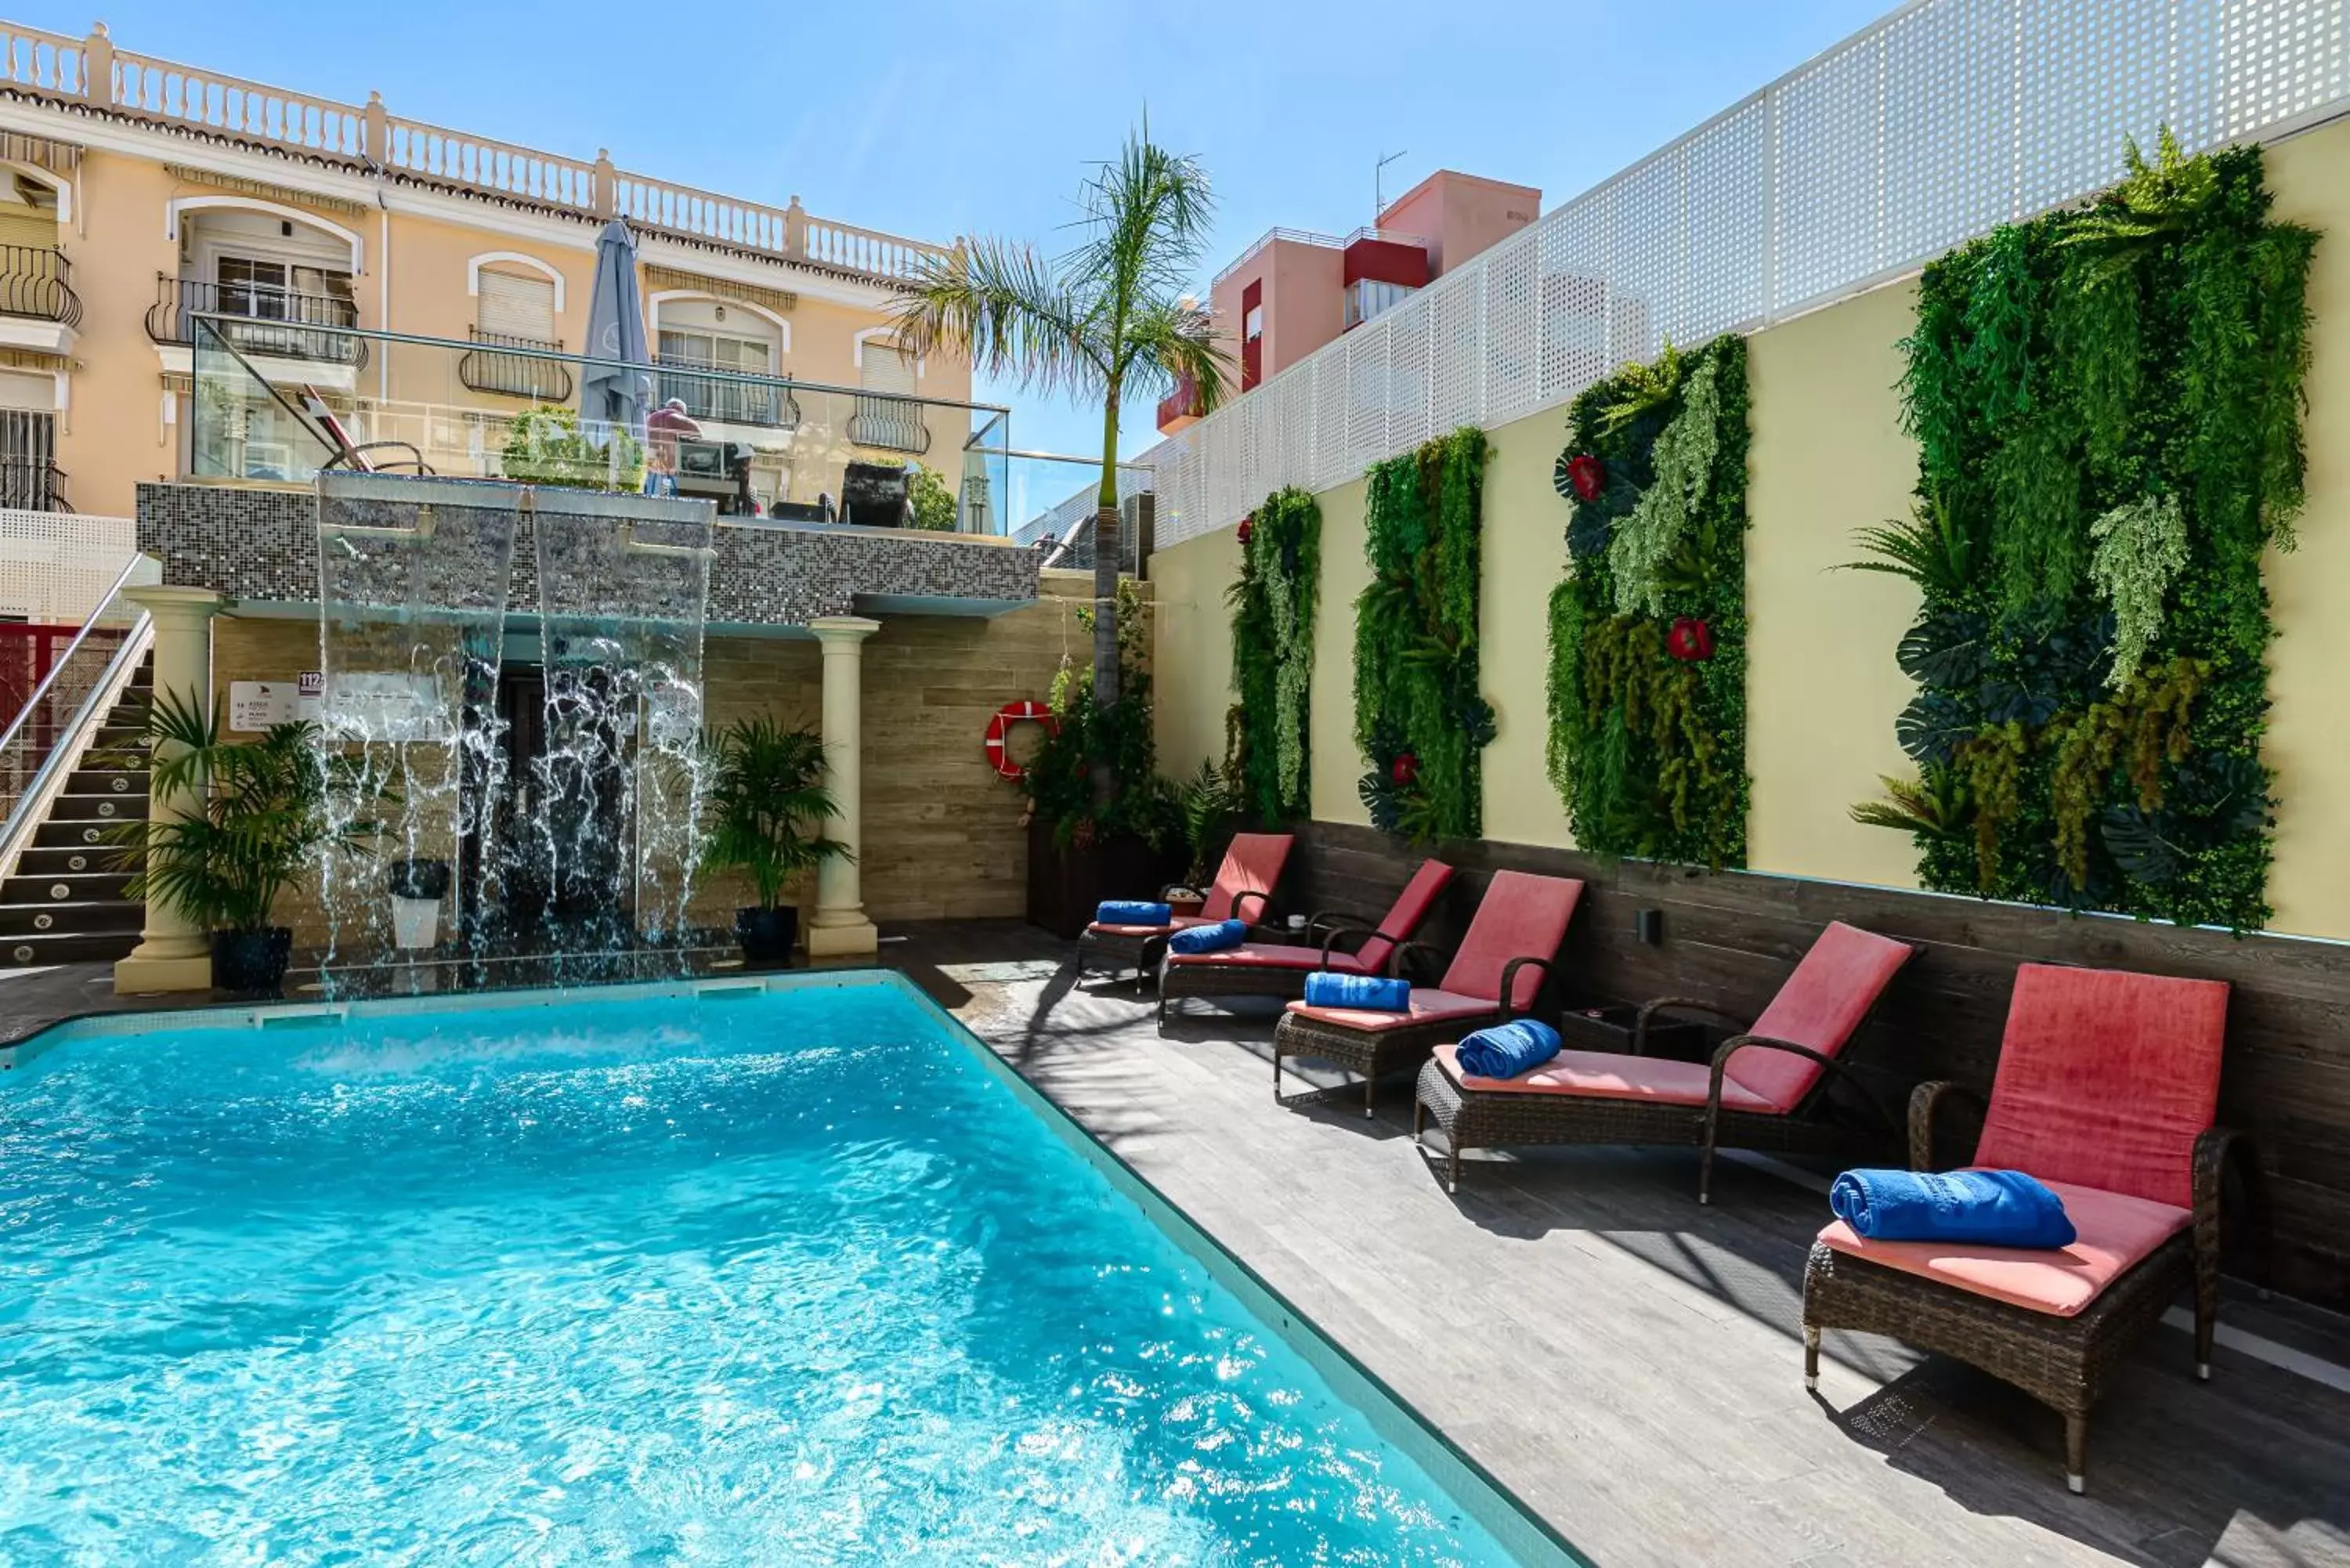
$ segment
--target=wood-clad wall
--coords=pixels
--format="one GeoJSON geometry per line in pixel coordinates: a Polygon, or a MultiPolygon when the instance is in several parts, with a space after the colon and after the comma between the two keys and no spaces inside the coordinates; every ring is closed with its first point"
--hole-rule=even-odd
{"type": "MultiPolygon", "coordinates": [[[[2252,1137],[2273,1227],[2273,1283],[2287,1293],[2336,1309],[2350,1308],[2350,945],[2295,939],[2248,937],[1879,888],[1740,872],[1703,873],[1630,862],[1605,863],[1572,851],[1480,841],[1429,851],[1461,869],[1428,933],[1448,947],[1463,928],[1494,868],[1582,877],[1587,888],[1564,950],[1564,986],[1576,1002],[1638,1001],[1671,992],[1711,997],[1749,1017],[1761,1010],[1825,923],[1835,919],[1921,944],[1923,954],[1899,976],[1852,1053],[1888,1096],[1927,1078],[1951,1078],[1987,1091],[1995,1067],[2013,971],[2022,961],[2065,962],[2228,981],[2232,986],[2220,1120],[2252,1137]],[[1638,939],[1636,916],[1648,908],[1662,912],[1660,941],[1651,947],[1638,939]]],[[[1424,852],[1360,826],[1319,822],[1305,827],[1282,894],[1284,909],[1385,909],[1424,852]]],[[[1965,1153],[1967,1130],[1960,1127],[1944,1158],[1965,1153]]]]}

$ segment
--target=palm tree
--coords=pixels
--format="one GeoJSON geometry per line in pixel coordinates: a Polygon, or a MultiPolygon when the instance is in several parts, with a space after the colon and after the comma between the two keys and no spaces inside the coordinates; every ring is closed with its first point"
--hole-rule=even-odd
{"type": "Polygon", "coordinates": [[[1184,382],[1196,387],[1202,413],[1216,406],[1229,357],[1217,346],[1210,315],[1185,296],[1203,255],[1212,203],[1206,173],[1193,158],[1172,154],[1149,141],[1147,123],[1128,140],[1120,158],[1100,164],[1080,194],[1082,243],[1066,255],[1047,259],[1029,245],[992,239],[975,240],[926,264],[896,311],[900,345],[918,357],[937,347],[962,355],[979,370],[1014,377],[1024,389],[1103,400],[1103,462],[1096,522],[1093,684],[1097,703],[1115,702],[1119,683],[1115,597],[1120,553],[1117,473],[1120,410],[1128,400],[1150,400],[1184,382]]]}

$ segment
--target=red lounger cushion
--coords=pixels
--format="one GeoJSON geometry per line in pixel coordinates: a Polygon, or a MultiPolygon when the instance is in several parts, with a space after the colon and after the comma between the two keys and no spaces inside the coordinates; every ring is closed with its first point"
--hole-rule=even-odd
{"type": "MultiPolygon", "coordinates": [[[[1434,1054],[1447,1074],[1466,1091],[1515,1093],[1631,1100],[1699,1107],[1707,1105],[1711,1076],[1709,1064],[1598,1052],[1564,1051],[1528,1073],[1506,1080],[1463,1074],[1459,1067],[1455,1044],[1438,1045],[1434,1054]]],[[[1725,1075],[1721,1103],[1725,1108],[1770,1114],[1777,1107],[1725,1075]]]]}
{"type": "MultiPolygon", "coordinates": [[[[1272,943],[1245,943],[1238,947],[1204,953],[1169,953],[1170,964],[1183,967],[1201,965],[1265,968],[1312,971],[1324,969],[1321,948],[1272,943]]],[[[1357,954],[1333,951],[1326,968],[1333,972],[1375,973],[1357,954]]]]}
{"type": "Polygon", "coordinates": [[[1407,1012],[1391,1012],[1360,1009],[1310,1006],[1300,1000],[1287,1002],[1287,1011],[1321,1023],[1368,1032],[1377,1032],[1445,1020],[1493,1014],[1499,1005],[1492,999],[1461,994],[1441,989],[1412,988],[1407,1012]]]}
{"type": "MultiPolygon", "coordinates": [[[[1838,1056],[1890,981],[1914,953],[1910,945],[1836,921],[1827,925],[1749,1032],[1807,1046],[1833,1058],[1838,1056]]],[[[1752,1047],[1733,1054],[1724,1072],[1780,1112],[1792,1112],[1813,1088],[1825,1069],[1818,1064],[1786,1052],[1752,1047]]]]}
{"type": "Polygon", "coordinates": [[[1377,973],[1383,970],[1397,946],[1410,940],[1424,921],[1454,874],[1451,867],[1432,859],[1424,861],[1379,923],[1377,933],[1364,940],[1357,951],[1361,971],[1377,973]]]}
{"type": "MultiPolygon", "coordinates": [[[[1585,886],[1581,881],[1502,869],[1493,874],[1458,951],[1440,984],[1443,992],[1498,1000],[1504,969],[1511,959],[1525,956],[1548,961],[1555,959],[1585,886]]],[[[1542,969],[1530,965],[1518,971],[1513,988],[1512,1006],[1521,1010],[1532,1007],[1544,975],[1542,969]]]]}
{"type": "MultiPolygon", "coordinates": [[[[1200,919],[1214,921],[1236,917],[1238,900],[1246,893],[1270,894],[1279,880],[1294,839],[1290,834],[1240,834],[1233,837],[1204,902],[1200,919]]],[[[1263,912],[1260,906],[1243,918],[1253,918],[1263,912]]]]}
{"type": "Polygon", "coordinates": [[[1977,1166],[2021,1169],[2041,1179],[2123,1193],[2182,1209],[2191,1208],[2193,1144],[2214,1123],[2229,987],[2225,982],[2026,963],[2019,967],[1985,1127],[1974,1158],[1977,1166]]]}
{"type": "Polygon", "coordinates": [[[1870,1241],[1860,1237],[1840,1220],[1822,1230],[1819,1240],[1836,1251],[1944,1283],[1957,1289],[2060,1317],[2075,1316],[2117,1279],[2191,1223],[2189,1210],[2103,1189],[2049,1180],[2078,1232],[2076,1241],[2062,1249],[2037,1250],[1923,1241],[1870,1241]]]}

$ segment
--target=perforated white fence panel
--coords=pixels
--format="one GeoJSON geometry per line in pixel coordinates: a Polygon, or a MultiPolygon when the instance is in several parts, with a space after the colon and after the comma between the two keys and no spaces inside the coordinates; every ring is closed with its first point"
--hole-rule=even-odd
{"type": "Polygon", "coordinates": [[[1157,469],[1161,545],[1228,525],[1284,483],[1325,490],[1433,434],[1466,422],[1493,427],[1565,401],[1625,361],[1786,317],[1913,268],[1991,226],[2085,197],[2119,176],[2126,134],[2149,149],[2165,124],[2192,151],[2280,134],[2350,109],[2350,0],[1914,0],[1720,116],[1438,279],[1407,304],[1355,330],[1138,460],[1157,469]]]}
{"type": "Polygon", "coordinates": [[[79,625],[95,609],[136,553],[136,525],[132,519],[44,511],[0,510],[0,612],[49,624],[79,625]]]}

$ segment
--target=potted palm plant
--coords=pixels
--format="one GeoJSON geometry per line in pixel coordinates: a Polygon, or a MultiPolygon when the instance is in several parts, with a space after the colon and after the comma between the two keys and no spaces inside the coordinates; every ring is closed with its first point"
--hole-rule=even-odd
{"type": "Polygon", "coordinates": [[[707,798],[708,833],[702,863],[710,870],[739,870],[748,876],[758,902],[736,911],[736,931],[748,963],[785,961],[797,940],[797,909],[781,904],[786,885],[795,875],[851,853],[844,843],[823,836],[822,825],[838,811],[825,784],[822,741],[814,732],[761,717],[740,720],[705,742],[714,764],[707,798]]]}
{"type": "Polygon", "coordinates": [[[152,755],[151,787],[158,801],[190,800],[193,806],[184,815],[121,823],[109,831],[134,872],[124,889],[131,900],[161,899],[181,916],[211,930],[214,986],[237,992],[273,992],[280,984],[290,955],[291,929],[270,923],[277,898],[303,869],[326,854],[363,852],[381,828],[374,820],[331,823],[326,809],[330,792],[359,778],[359,760],[328,752],[313,722],[276,724],[251,742],[224,741],[218,718],[188,694],[162,691],[148,708],[143,738],[152,755]]]}
{"type": "Polygon", "coordinates": [[[1189,857],[1184,887],[1170,895],[1168,900],[1174,913],[1196,916],[1204,906],[1211,851],[1216,846],[1221,830],[1234,808],[1234,795],[1223,775],[1203,758],[1195,774],[1172,784],[1171,791],[1189,857]]]}

